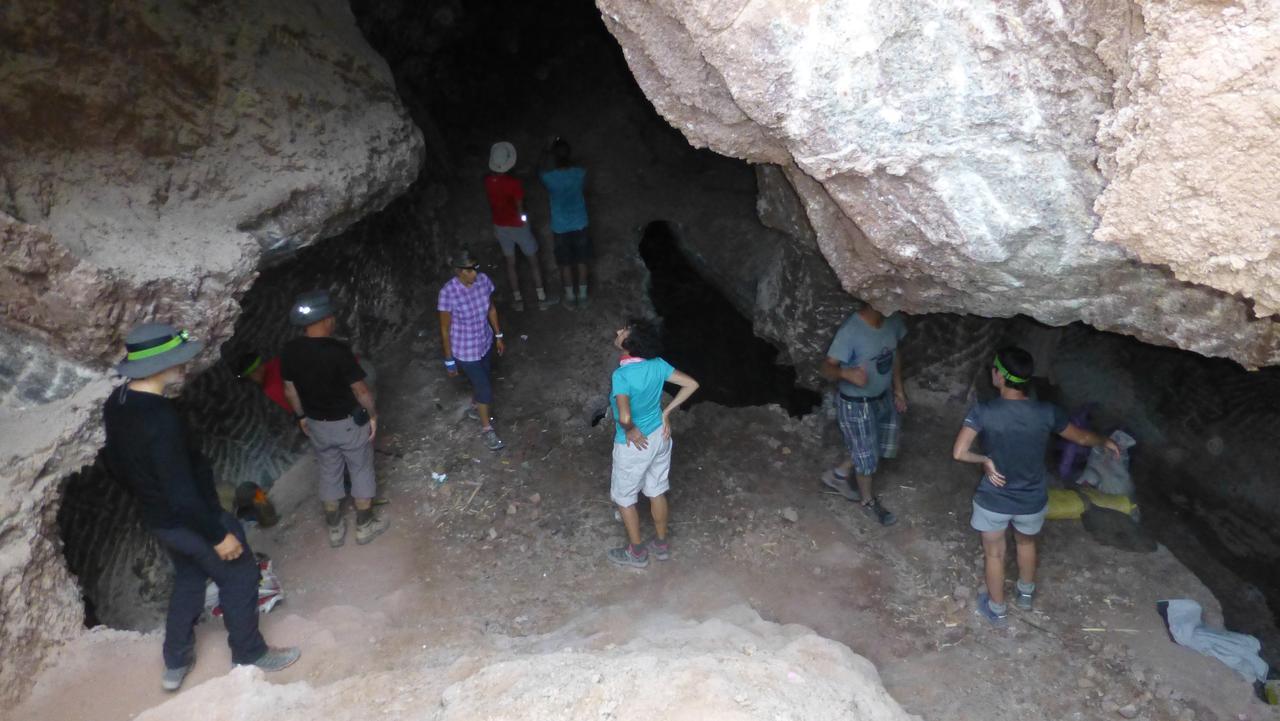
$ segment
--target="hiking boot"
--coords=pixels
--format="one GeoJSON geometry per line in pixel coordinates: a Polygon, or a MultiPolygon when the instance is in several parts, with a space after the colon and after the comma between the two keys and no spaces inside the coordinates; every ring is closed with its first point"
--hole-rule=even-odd
{"type": "Polygon", "coordinates": [[[499,438],[494,429],[490,428],[482,432],[482,438],[487,447],[493,451],[498,451],[505,447],[505,443],[499,438]]]}
{"type": "Polygon", "coordinates": [[[1029,592],[1021,590],[1015,586],[1015,605],[1022,611],[1031,612],[1033,608],[1034,590],[1029,592]]]}
{"type": "Polygon", "coordinates": [[[340,519],[337,525],[328,525],[328,540],[331,548],[336,548],[340,547],[344,544],[347,531],[345,520],[340,519]]]}
{"type": "Polygon", "coordinates": [[[873,497],[870,502],[862,504],[862,509],[884,526],[891,526],[897,522],[896,515],[884,507],[878,498],[873,497]]]}
{"type": "Polygon", "coordinates": [[[835,469],[829,468],[822,473],[821,478],[822,483],[827,487],[841,494],[848,500],[854,502],[860,502],[862,499],[859,491],[853,487],[853,477],[841,477],[835,473],[835,469]]]}
{"type": "Polygon", "coordinates": [[[655,537],[648,542],[645,547],[649,553],[659,561],[666,561],[670,559],[670,546],[668,541],[664,539],[659,539],[655,537]]]}
{"type": "Polygon", "coordinates": [[[296,647],[277,648],[271,647],[261,656],[251,664],[266,672],[280,671],[288,667],[298,660],[300,656],[300,649],[296,647]]]}
{"type": "Polygon", "coordinates": [[[634,550],[632,546],[628,545],[622,547],[610,549],[607,553],[608,559],[616,565],[640,568],[647,567],[649,562],[648,553],[641,545],[639,554],[634,550]]]}
{"type": "Polygon", "coordinates": [[[522,312],[526,309],[524,303],[522,299],[518,299],[512,301],[512,307],[513,311],[518,312],[522,312]]]}
{"type": "Polygon", "coordinates": [[[1007,625],[1007,611],[1003,612],[997,612],[991,608],[991,604],[989,594],[981,591],[978,595],[975,607],[976,612],[983,617],[996,628],[1005,628],[1007,625]]]}
{"type": "Polygon", "coordinates": [[[194,658],[191,663],[179,668],[166,668],[162,677],[162,689],[168,692],[173,692],[178,690],[193,667],[194,663],[194,658]]]}
{"type": "Polygon", "coordinates": [[[390,524],[388,520],[375,514],[372,518],[364,523],[357,525],[356,534],[356,540],[358,545],[365,545],[369,543],[388,529],[390,524]]]}
{"type": "Polygon", "coordinates": [[[557,297],[549,297],[538,300],[538,306],[539,310],[545,310],[559,303],[560,299],[557,297]]]}

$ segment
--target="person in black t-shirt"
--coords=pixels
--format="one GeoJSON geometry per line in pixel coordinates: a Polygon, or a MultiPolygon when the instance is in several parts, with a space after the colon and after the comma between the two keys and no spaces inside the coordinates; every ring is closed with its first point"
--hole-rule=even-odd
{"type": "Polygon", "coordinates": [[[323,505],[330,547],[340,547],[345,540],[346,526],[341,513],[341,502],[345,495],[343,470],[348,472],[357,515],[356,532],[358,544],[367,544],[389,527],[389,522],[375,513],[372,506],[376,495],[372,443],[377,427],[377,415],[372,394],[365,381],[365,373],[347,345],[332,337],[337,324],[329,292],[319,290],[302,294],[296,299],[290,314],[291,324],[304,328],[304,335],[289,341],[281,354],[281,373],[285,383],[285,392],[303,431],[309,438],[316,455],[319,472],[319,495],[323,505]]]}
{"type": "Polygon", "coordinates": [[[129,381],[111,394],[104,407],[106,437],[105,456],[109,472],[133,491],[140,504],[143,523],[171,556],[175,571],[163,645],[165,668],[161,687],[170,692],[178,689],[195,662],[194,625],[204,609],[206,581],[211,578],[217,583],[234,664],[256,665],[267,671],[283,670],[301,655],[297,648],[269,649],[258,629],[257,611],[259,568],[238,521],[220,506],[210,464],[187,442],[187,430],[172,401],[163,395],[168,387],[179,385],[184,377],[183,365],[200,352],[203,342],[189,340],[187,333],[163,324],[144,324],[131,331],[126,339],[127,357],[116,370],[129,381]]]}

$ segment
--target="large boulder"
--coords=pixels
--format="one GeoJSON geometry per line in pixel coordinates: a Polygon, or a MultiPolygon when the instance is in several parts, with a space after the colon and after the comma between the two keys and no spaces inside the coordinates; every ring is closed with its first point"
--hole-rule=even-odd
{"type": "Polygon", "coordinates": [[[386,64],[364,41],[344,0],[200,3],[125,1],[108,3],[20,0],[0,8],[0,38],[6,51],[0,69],[0,308],[0,500],[0,703],[19,696],[53,645],[78,632],[83,616],[77,590],[62,561],[55,519],[60,483],[91,460],[101,442],[99,408],[108,388],[108,368],[121,354],[123,334],[143,320],[165,319],[208,341],[205,365],[233,330],[241,296],[265,262],[340,232],[402,192],[416,177],[423,153],[423,138],[400,104],[386,64]]]}
{"type": "Polygon", "coordinates": [[[1234,154],[1270,153],[1280,134],[1264,109],[1274,110],[1275,76],[1262,45],[1211,71],[1195,69],[1275,26],[1272,12],[1254,4],[1175,2],[1153,11],[1159,21],[1150,37],[1141,22],[1145,4],[1031,2],[1013,5],[985,0],[965,4],[843,0],[777,2],[654,0],[596,0],[641,87],[659,112],[695,145],[754,162],[777,164],[799,196],[818,246],[846,289],[888,310],[965,312],[1000,318],[1022,313],[1054,325],[1080,320],[1151,342],[1232,358],[1251,366],[1280,363],[1280,335],[1271,319],[1255,317],[1248,300],[1232,294],[1257,291],[1259,315],[1275,311],[1261,300],[1261,283],[1228,277],[1243,258],[1267,257],[1276,246],[1274,188],[1265,163],[1211,159],[1217,142],[1239,142],[1234,154]],[[1201,255],[1236,247],[1232,237],[1248,238],[1248,247],[1201,273],[1161,265],[1185,256],[1178,217],[1194,218],[1201,255]],[[1245,137],[1212,132],[1213,107],[1183,109],[1179,101],[1205,99],[1232,106],[1231,92],[1250,94],[1237,119],[1250,125],[1245,137]],[[1207,179],[1226,169],[1233,162],[1232,205],[1198,217],[1197,205],[1212,206],[1207,179]],[[1100,236],[1094,204],[1107,186],[1099,165],[1100,147],[1117,187],[1099,205],[1124,231],[1104,217],[1100,236]],[[1183,130],[1195,139],[1149,156],[1145,148],[1183,130]],[[1151,175],[1160,178],[1161,198],[1144,198],[1151,175]],[[1191,176],[1178,171],[1206,160],[1191,176]],[[1097,139],[1106,116],[1105,148],[1097,139]],[[1126,216],[1144,218],[1132,228],[1126,216]]]}

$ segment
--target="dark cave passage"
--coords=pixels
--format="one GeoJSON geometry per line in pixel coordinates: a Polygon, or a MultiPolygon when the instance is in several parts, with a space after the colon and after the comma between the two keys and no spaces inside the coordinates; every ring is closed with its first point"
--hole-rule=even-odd
{"type": "Polygon", "coordinates": [[[639,252],[650,273],[649,294],[655,310],[662,318],[664,357],[675,366],[699,379],[701,390],[690,402],[708,401],[732,407],[779,404],[793,416],[803,416],[822,403],[821,393],[798,386],[796,369],[776,363],[778,349],[754,334],[750,321],[737,310],[722,292],[701,276],[682,252],[670,224],[664,221],[654,221],[646,225],[639,246],[639,252]]]}

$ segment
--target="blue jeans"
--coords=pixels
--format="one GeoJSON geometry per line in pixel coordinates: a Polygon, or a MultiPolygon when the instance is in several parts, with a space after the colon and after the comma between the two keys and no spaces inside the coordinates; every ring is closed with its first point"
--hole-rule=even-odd
{"type": "Polygon", "coordinates": [[[149,529],[169,554],[174,564],[175,578],[168,611],[163,649],[164,662],[167,668],[182,668],[193,661],[195,644],[194,627],[204,609],[206,581],[211,578],[217,583],[233,664],[251,664],[267,651],[267,645],[259,631],[257,604],[260,573],[257,561],[245,538],[243,528],[231,514],[223,512],[222,523],[244,546],[242,554],[234,561],[222,561],[209,542],[195,532],[185,528],[149,529]]]}

